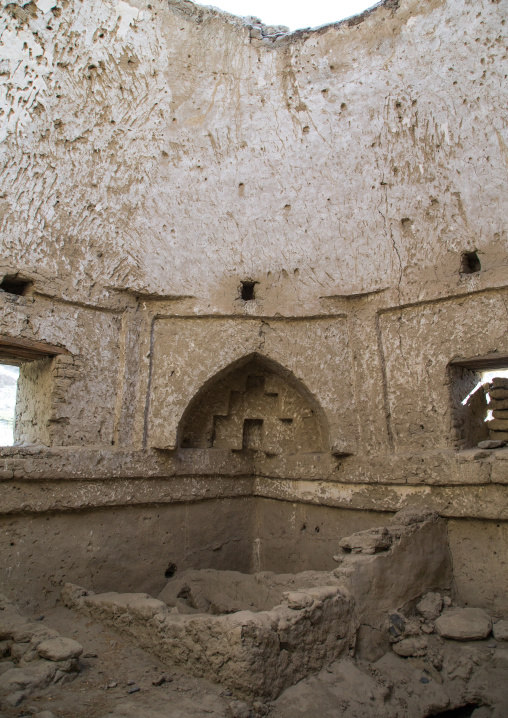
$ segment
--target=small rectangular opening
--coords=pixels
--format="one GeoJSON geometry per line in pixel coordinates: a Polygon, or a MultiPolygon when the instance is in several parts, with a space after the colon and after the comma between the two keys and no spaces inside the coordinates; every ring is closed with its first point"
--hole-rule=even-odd
{"type": "Polygon", "coordinates": [[[255,299],[255,286],[256,282],[250,280],[246,280],[241,282],[241,296],[242,300],[246,301],[250,301],[255,299]]]}
{"type": "Polygon", "coordinates": [[[481,264],[480,260],[476,251],[469,252],[463,252],[461,256],[461,261],[460,274],[471,274],[476,273],[481,271],[481,264]]]}

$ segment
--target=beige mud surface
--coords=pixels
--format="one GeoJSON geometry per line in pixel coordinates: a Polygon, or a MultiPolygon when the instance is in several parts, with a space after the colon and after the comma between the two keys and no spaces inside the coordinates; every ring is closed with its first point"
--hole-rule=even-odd
{"type": "MultiPolygon", "coordinates": [[[[483,703],[486,695],[497,706],[485,714],[490,718],[505,718],[508,713],[508,645],[491,640],[463,643],[446,642],[447,658],[442,672],[431,675],[422,660],[401,658],[390,652],[374,664],[343,659],[285,691],[277,700],[267,706],[271,718],[420,718],[467,703],[483,703]],[[441,681],[447,671],[449,680],[441,681]],[[466,678],[469,674],[468,685],[465,695],[466,678]]],[[[187,675],[180,670],[165,665],[117,632],[60,606],[45,612],[44,623],[77,640],[84,646],[83,670],[73,682],[35,693],[16,709],[4,710],[1,718],[16,718],[49,709],[57,718],[201,718],[205,716],[231,718],[230,703],[235,699],[219,685],[187,675]],[[151,684],[164,674],[171,679],[159,686],[151,684]],[[133,687],[140,687],[139,692],[128,694],[133,687]]]]}
{"type": "Polygon", "coordinates": [[[62,606],[45,612],[44,623],[79,641],[84,646],[83,669],[74,681],[62,686],[54,686],[31,696],[16,709],[6,710],[2,716],[26,716],[33,705],[38,711],[50,710],[59,718],[96,718],[109,715],[120,716],[136,716],[145,718],[163,716],[178,718],[208,715],[217,717],[227,715],[227,706],[231,698],[221,696],[222,688],[207,681],[193,678],[176,669],[171,669],[115,631],[74,613],[62,606]],[[159,678],[165,673],[173,679],[156,687],[151,682],[159,678]],[[141,690],[129,696],[128,691],[136,686],[141,690]],[[113,688],[106,687],[113,683],[118,685],[113,688]],[[135,681],[133,686],[128,685],[128,681],[135,681]]]}

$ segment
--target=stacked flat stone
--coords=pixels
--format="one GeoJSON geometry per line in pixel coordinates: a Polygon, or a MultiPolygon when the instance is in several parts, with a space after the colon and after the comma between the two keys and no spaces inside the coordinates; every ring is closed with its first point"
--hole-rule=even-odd
{"type": "Polygon", "coordinates": [[[487,422],[491,439],[495,440],[508,441],[508,378],[494,377],[489,386],[490,405],[489,406],[493,413],[493,418],[487,422]]]}

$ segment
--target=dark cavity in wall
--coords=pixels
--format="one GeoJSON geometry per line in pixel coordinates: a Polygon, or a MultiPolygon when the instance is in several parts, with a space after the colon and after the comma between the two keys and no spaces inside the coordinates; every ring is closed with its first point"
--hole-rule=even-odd
{"type": "Polygon", "coordinates": [[[471,274],[479,272],[481,269],[481,263],[476,251],[470,252],[463,252],[461,258],[461,263],[460,274],[471,274]]]}
{"type": "Polygon", "coordinates": [[[166,578],[170,578],[173,577],[177,570],[177,568],[176,564],[171,562],[166,569],[164,574],[166,578]]]}
{"type": "Polygon", "coordinates": [[[27,294],[33,284],[29,280],[23,279],[16,275],[6,275],[0,284],[0,289],[7,293],[19,296],[23,296],[27,294]]]}
{"type": "Polygon", "coordinates": [[[255,286],[256,282],[250,280],[246,280],[241,282],[241,296],[242,300],[246,301],[250,301],[255,299],[255,286]]]}
{"type": "Polygon", "coordinates": [[[470,718],[475,710],[477,710],[480,706],[477,704],[471,703],[452,709],[446,710],[442,712],[434,712],[428,715],[427,718],[433,718],[439,716],[439,718],[470,718]]]}

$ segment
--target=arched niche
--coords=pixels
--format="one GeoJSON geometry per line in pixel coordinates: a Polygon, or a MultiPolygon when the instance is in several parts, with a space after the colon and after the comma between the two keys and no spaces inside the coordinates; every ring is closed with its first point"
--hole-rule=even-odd
{"type": "Polygon", "coordinates": [[[183,415],[179,426],[178,441],[179,448],[218,449],[236,451],[261,451],[268,455],[275,455],[329,451],[329,432],[324,412],[307,388],[289,371],[276,362],[261,355],[253,353],[232,364],[207,381],[192,400],[183,415]]]}

